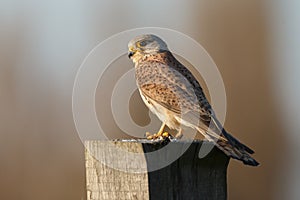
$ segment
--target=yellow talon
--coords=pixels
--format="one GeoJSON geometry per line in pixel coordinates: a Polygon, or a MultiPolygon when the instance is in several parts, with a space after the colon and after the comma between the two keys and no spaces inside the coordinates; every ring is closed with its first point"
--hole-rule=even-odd
{"type": "Polygon", "coordinates": [[[154,138],[152,137],[154,136],[151,135],[147,136],[148,141],[149,140],[152,140],[154,138]]]}
{"type": "Polygon", "coordinates": [[[169,137],[169,133],[167,132],[165,132],[161,135],[164,137],[169,137]]]}
{"type": "Polygon", "coordinates": [[[157,140],[162,140],[169,137],[171,135],[167,132],[159,132],[155,134],[151,134],[148,132],[146,132],[146,136],[147,140],[154,140],[159,139],[157,140]]]}

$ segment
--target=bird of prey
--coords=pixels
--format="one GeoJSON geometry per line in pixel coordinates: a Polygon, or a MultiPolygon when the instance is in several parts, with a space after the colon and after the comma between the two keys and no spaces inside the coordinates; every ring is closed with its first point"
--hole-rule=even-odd
{"type": "Polygon", "coordinates": [[[180,138],[182,135],[182,125],[191,128],[202,134],[207,140],[211,141],[228,156],[241,161],[245,164],[255,166],[260,164],[249,155],[255,152],[240,142],[228,133],[225,130],[216,117],[211,106],[206,98],[204,93],[199,83],[190,71],[174,57],[163,40],[157,36],[152,34],[148,34],[138,36],[131,40],[128,45],[129,50],[128,55],[135,65],[135,76],[139,92],[146,106],[162,121],[162,126],[158,132],[158,136],[162,134],[166,124],[170,129],[174,129],[179,132],[175,137],[180,138]]]}

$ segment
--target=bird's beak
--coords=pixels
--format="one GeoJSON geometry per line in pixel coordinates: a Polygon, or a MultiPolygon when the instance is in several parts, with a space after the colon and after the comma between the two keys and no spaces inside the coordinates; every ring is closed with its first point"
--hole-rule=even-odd
{"type": "Polygon", "coordinates": [[[128,57],[130,58],[136,53],[136,49],[132,46],[129,47],[128,57]]]}
{"type": "Polygon", "coordinates": [[[128,52],[128,57],[131,58],[133,56],[135,52],[131,51],[128,52]]]}

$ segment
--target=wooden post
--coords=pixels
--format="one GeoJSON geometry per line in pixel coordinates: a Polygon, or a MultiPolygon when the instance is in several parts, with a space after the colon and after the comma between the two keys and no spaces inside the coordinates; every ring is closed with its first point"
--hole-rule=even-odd
{"type": "MultiPolygon", "coordinates": [[[[215,147],[206,157],[199,159],[198,154],[201,145],[209,144],[208,142],[198,141],[193,141],[181,157],[169,165],[156,171],[141,173],[128,173],[111,168],[98,161],[95,157],[95,155],[107,158],[111,156],[115,156],[111,145],[108,145],[109,141],[87,141],[85,144],[88,150],[86,150],[86,170],[87,192],[87,200],[94,200],[132,199],[169,200],[201,199],[214,200],[223,200],[227,198],[227,190],[226,177],[229,158],[215,147]]],[[[114,142],[115,145],[126,149],[131,152],[144,153],[155,151],[163,147],[167,144],[171,145],[176,149],[182,149],[187,143],[183,141],[151,142],[143,140],[123,140],[114,142]]],[[[153,157],[145,156],[144,161],[139,160],[121,163],[126,167],[136,169],[137,167],[146,168],[156,163],[163,162],[172,152],[164,151],[161,156],[153,157]]]]}

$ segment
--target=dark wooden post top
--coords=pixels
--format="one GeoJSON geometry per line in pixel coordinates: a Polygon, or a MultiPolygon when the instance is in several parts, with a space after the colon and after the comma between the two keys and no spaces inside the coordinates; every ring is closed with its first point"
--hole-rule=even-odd
{"type": "MultiPolygon", "coordinates": [[[[213,148],[211,152],[205,157],[201,159],[197,156],[203,141],[193,141],[189,148],[184,153],[180,158],[166,167],[159,170],[148,173],[149,185],[149,191],[150,199],[168,199],[173,200],[178,199],[182,200],[187,199],[191,200],[192,199],[199,200],[203,199],[212,200],[224,200],[227,196],[227,182],[226,184],[227,167],[229,162],[229,158],[217,148],[213,148]]],[[[143,148],[146,153],[160,148],[165,144],[159,144],[143,143],[143,148]]],[[[149,160],[146,155],[147,165],[150,165],[154,162],[160,162],[160,159],[166,157],[164,156],[158,157],[157,160],[149,160]]],[[[176,149],[180,149],[185,142],[176,142],[169,144],[175,146],[176,149]]]]}

